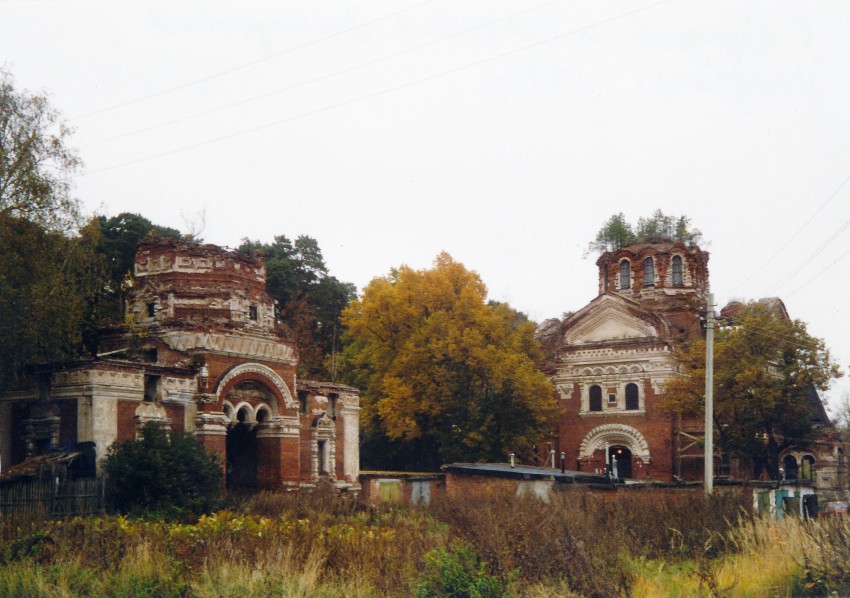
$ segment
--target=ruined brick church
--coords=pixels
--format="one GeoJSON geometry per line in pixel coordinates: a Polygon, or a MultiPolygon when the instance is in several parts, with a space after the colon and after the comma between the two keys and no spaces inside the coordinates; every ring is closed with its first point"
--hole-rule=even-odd
{"type": "Polygon", "coordinates": [[[0,395],[0,457],[3,470],[41,454],[91,445],[100,461],[112,443],[136,438],[142,426],[151,422],[170,430],[194,434],[206,449],[218,455],[230,491],[295,488],[326,480],[341,488],[358,488],[359,467],[359,397],[356,389],[338,384],[297,379],[298,348],[277,333],[273,301],[266,291],[266,264],[260,255],[243,255],[219,247],[169,239],[147,238],[140,243],[134,260],[135,282],[126,302],[126,327],[104,332],[97,358],[36,368],[31,385],[0,395]]]}
{"type": "MultiPolygon", "coordinates": [[[[538,336],[551,357],[545,366],[563,410],[553,448],[557,453],[563,452],[567,467],[586,472],[615,472],[617,477],[644,480],[702,480],[704,465],[703,445],[704,421],[671,412],[663,403],[664,382],[674,373],[675,365],[672,350],[678,342],[703,333],[703,325],[709,290],[708,253],[698,247],[678,242],[638,243],[600,256],[596,263],[598,270],[598,295],[589,304],[562,320],[549,320],[541,325],[538,336]]],[[[808,475],[823,488],[843,483],[844,453],[839,443],[825,443],[805,449],[790,448],[782,457],[786,471],[808,475]]],[[[721,460],[716,456],[715,473],[742,479],[752,477],[749,464],[721,460]]],[[[830,423],[814,388],[809,402],[814,420],[821,426],[830,423]]],[[[784,318],[789,316],[778,298],[764,300],[784,318]]]]}

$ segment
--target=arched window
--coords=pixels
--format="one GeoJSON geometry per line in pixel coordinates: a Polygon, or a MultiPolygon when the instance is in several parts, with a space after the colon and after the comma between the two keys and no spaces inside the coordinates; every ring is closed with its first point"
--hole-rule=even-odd
{"type": "Polygon", "coordinates": [[[626,410],[639,410],[639,390],[637,385],[633,383],[628,383],[625,389],[626,404],[625,406],[626,410]]]}
{"type": "Polygon", "coordinates": [[[644,287],[650,287],[655,285],[654,261],[652,257],[647,257],[644,261],[644,287]]]}
{"type": "Polygon", "coordinates": [[[811,481],[814,481],[815,477],[815,459],[811,455],[807,455],[802,458],[801,463],[801,472],[800,479],[811,481]]]}
{"type": "Polygon", "coordinates": [[[682,265],[682,257],[677,255],[672,258],[672,284],[675,286],[683,286],[682,265]]]}
{"type": "Polygon", "coordinates": [[[601,386],[595,385],[590,388],[589,395],[589,411],[602,411],[602,391],[601,386]]]}
{"type": "Polygon", "coordinates": [[[625,259],[620,262],[620,288],[621,290],[630,288],[631,278],[630,264],[628,260],[625,259]]]}
{"type": "Polygon", "coordinates": [[[798,471],[796,458],[792,455],[786,455],[783,460],[783,463],[785,471],[785,480],[794,480],[798,479],[798,471]]]}

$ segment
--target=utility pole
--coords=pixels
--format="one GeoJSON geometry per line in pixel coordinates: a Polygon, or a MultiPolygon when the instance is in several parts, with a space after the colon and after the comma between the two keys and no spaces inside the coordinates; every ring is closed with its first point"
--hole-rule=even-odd
{"type": "Polygon", "coordinates": [[[709,496],[713,491],[714,466],[713,461],[713,361],[714,339],[714,296],[709,292],[706,319],[706,357],[705,380],[705,402],[704,475],[705,491],[709,496]]]}

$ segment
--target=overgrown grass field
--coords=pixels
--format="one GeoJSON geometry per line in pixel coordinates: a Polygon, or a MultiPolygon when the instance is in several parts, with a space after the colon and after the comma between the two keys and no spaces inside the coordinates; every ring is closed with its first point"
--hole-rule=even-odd
{"type": "Polygon", "coordinates": [[[850,523],[846,517],[804,522],[792,517],[779,520],[752,518],[736,498],[622,493],[615,495],[563,492],[546,504],[534,498],[499,497],[459,501],[443,500],[428,508],[374,507],[329,490],[311,494],[263,495],[192,521],[171,521],[110,516],[70,520],[0,521],[0,596],[243,596],[753,596],[805,596],[850,595],[850,523]]]}

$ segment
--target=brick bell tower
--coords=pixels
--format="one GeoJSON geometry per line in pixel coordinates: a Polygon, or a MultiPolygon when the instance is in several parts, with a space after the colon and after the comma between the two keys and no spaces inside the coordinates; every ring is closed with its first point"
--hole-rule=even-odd
{"type": "Polygon", "coordinates": [[[710,288],[708,267],[709,253],[694,245],[688,245],[680,242],[634,243],[616,251],[603,253],[597,261],[599,272],[599,294],[615,293],[638,302],[647,309],[665,318],[670,323],[670,334],[675,340],[701,333],[700,314],[704,310],[710,288]]]}

